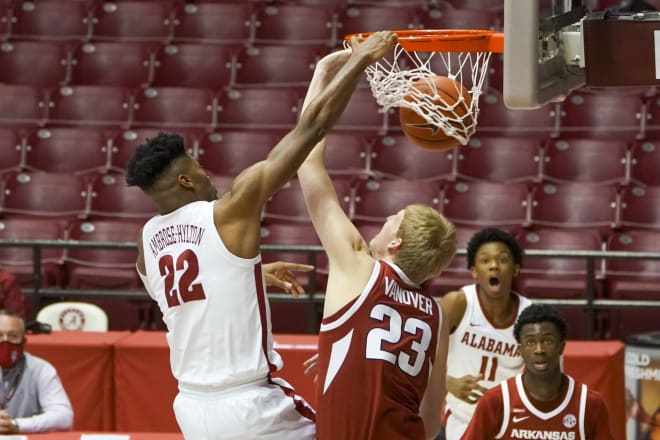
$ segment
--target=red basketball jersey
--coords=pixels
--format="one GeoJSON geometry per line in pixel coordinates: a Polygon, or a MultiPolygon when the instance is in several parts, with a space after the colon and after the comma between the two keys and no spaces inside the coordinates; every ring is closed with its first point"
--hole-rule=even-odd
{"type": "Polygon", "coordinates": [[[317,387],[317,436],[319,440],[424,439],[424,424],[418,414],[420,403],[426,389],[431,365],[434,361],[440,321],[440,310],[436,302],[422,293],[397,266],[380,260],[375,265],[368,283],[358,297],[322,322],[319,338],[319,373],[317,387]]]}
{"type": "Polygon", "coordinates": [[[530,397],[523,386],[523,375],[519,374],[488,390],[478,402],[475,412],[467,429],[461,440],[484,440],[501,439],[506,440],[529,439],[558,440],[612,440],[605,405],[600,394],[575,381],[572,377],[566,376],[559,397],[551,402],[539,402],[530,397]]]}

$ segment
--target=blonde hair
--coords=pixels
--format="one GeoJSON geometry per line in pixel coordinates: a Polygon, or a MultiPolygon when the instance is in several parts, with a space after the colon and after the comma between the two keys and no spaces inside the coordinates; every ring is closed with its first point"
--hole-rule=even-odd
{"type": "Polygon", "coordinates": [[[395,262],[413,282],[420,284],[430,278],[437,275],[453,259],[457,246],[455,231],[455,226],[441,214],[430,206],[419,204],[414,204],[406,207],[404,211],[404,217],[397,234],[402,240],[402,244],[395,257],[395,262]]]}

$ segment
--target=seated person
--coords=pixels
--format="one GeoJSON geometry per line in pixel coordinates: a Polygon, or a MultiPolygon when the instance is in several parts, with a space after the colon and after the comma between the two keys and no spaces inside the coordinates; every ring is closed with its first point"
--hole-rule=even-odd
{"type": "Polygon", "coordinates": [[[73,422],[73,412],[70,402],[54,367],[45,360],[24,352],[25,342],[25,327],[23,319],[15,312],[0,308],[0,362],[2,379],[0,389],[0,434],[43,432],[71,430],[73,422]]]}

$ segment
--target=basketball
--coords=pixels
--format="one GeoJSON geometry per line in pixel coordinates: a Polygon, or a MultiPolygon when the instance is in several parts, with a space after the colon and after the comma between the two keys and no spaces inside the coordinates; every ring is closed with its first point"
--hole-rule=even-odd
{"type": "MultiPolygon", "coordinates": [[[[445,109],[429,110],[438,112],[449,119],[448,124],[463,132],[465,127],[470,127],[474,123],[471,114],[467,114],[471,104],[471,95],[468,91],[460,82],[444,76],[436,76],[417,80],[412,87],[425,95],[424,100],[428,100],[430,104],[440,105],[445,109]],[[458,102],[462,94],[463,100],[458,102]]],[[[458,140],[446,134],[441,128],[431,124],[414,110],[406,107],[400,107],[399,112],[400,124],[405,135],[416,145],[424,149],[435,151],[446,151],[460,144],[458,140]]],[[[411,102],[419,101],[408,94],[404,100],[411,102]]],[[[429,109],[425,105],[425,110],[429,109]]]]}

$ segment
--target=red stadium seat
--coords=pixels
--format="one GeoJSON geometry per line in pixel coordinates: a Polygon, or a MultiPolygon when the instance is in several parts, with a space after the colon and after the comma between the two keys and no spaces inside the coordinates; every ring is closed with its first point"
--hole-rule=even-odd
{"type": "Polygon", "coordinates": [[[322,4],[315,5],[293,4],[282,3],[266,5],[258,12],[256,24],[255,43],[260,44],[312,45],[324,45],[333,48],[337,43],[336,18],[333,8],[322,4]]]}
{"type": "Polygon", "coordinates": [[[417,12],[415,8],[405,7],[359,6],[349,6],[340,12],[338,19],[338,34],[340,37],[347,34],[378,31],[385,29],[398,30],[411,29],[415,29],[418,24],[417,12]]]}
{"type": "Polygon", "coordinates": [[[46,109],[47,105],[46,96],[43,90],[40,88],[24,85],[0,84],[0,125],[23,126],[39,126],[45,123],[47,116],[46,109]]]}
{"type": "MultiPolygon", "coordinates": [[[[137,290],[141,288],[141,284],[135,268],[135,263],[137,259],[137,249],[112,249],[96,248],[68,248],[64,254],[64,260],[67,285],[72,288],[137,290]]],[[[136,242],[143,223],[139,221],[121,221],[97,220],[76,222],[70,225],[67,232],[67,239],[83,242],[88,241],[111,242],[136,242]]]]}
{"type": "Polygon", "coordinates": [[[4,41],[7,37],[9,32],[10,27],[9,24],[13,15],[13,14],[10,10],[8,2],[0,2],[0,40],[4,41]]]}
{"type": "Polygon", "coordinates": [[[74,40],[86,40],[90,38],[92,21],[92,13],[89,7],[90,2],[82,1],[72,1],[41,0],[37,1],[29,1],[15,2],[14,19],[11,28],[12,37],[18,39],[74,40]]]}
{"type": "Polygon", "coordinates": [[[420,203],[439,209],[440,203],[440,190],[436,182],[424,182],[408,180],[370,180],[358,182],[355,189],[353,215],[353,220],[359,225],[365,223],[383,224],[388,216],[394,215],[402,209],[411,204],[420,203]]]}
{"type": "MultiPolygon", "coordinates": [[[[156,137],[159,133],[164,131],[169,132],[168,130],[153,128],[134,128],[116,134],[111,140],[111,170],[117,172],[124,173],[130,159],[133,155],[136,147],[141,144],[145,143],[149,138],[156,137]]],[[[184,144],[188,153],[193,157],[197,157],[197,145],[200,134],[195,130],[176,129],[176,133],[181,135],[184,139],[184,144]]]]}
{"type": "Polygon", "coordinates": [[[642,135],[642,128],[641,123],[643,110],[642,99],[637,95],[633,95],[617,93],[586,93],[579,91],[573,93],[564,101],[560,104],[561,110],[560,132],[564,136],[573,136],[594,137],[612,139],[633,140],[642,135]]]}
{"type": "Polygon", "coordinates": [[[404,134],[389,134],[375,140],[370,157],[370,171],[375,178],[388,178],[431,181],[450,180],[455,176],[455,163],[457,148],[452,149],[445,152],[436,152],[425,150],[415,145],[404,134]]]}
{"type": "Polygon", "coordinates": [[[38,171],[83,174],[91,172],[104,172],[108,170],[110,165],[109,158],[110,147],[107,138],[102,131],[88,128],[77,128],[53,127],[51,128],[44,128],[34,132],[27,138],[25,146],[25,167],[32,171],[38,171]]]}
{"type": "Polygon", "coordinates": [[[158,214],[158,210],[154,202],[145,195],[139,188],[126,186],[124,175],[104,174],[96,177],[93,182],[91,190],[90,218],[94,220],[105,219],[122,220],[120,219],[146,220],[154,215],[158,214]]]}
{"type": "Polygon", "coordinates": [[[0,127],[0,151],[3,151],[0,155],[0,173],[11,171],[17,171],[23,168],[25,151],[24,148],[24,139],[18,130],[11,127],[0,127]]]}
{"type": "Polygon", "coordinates": [[[224,131],[210,134],[201,139],[199,151],[200,155],[199,160],[203,167],[211,173],[235,177],[247,167],[259,161],[264,160],[272,148],[278,143],[285,133],[278,131],[264,131],[260,132],[248,131],[224,131]]]}
{"type": "Polygon", "coordinates": [[[64,44],[52,42],[28,41],[3,42],[0,46],[0,82],[15,84],[21,84],[45,87],[56,87],[68,81],[69,67],[69,50],[64,44]]]}
{"type": "Polygon", "coordinates": [[[497,25],[497,15],[494,13],[484,8],[474,9],[445,7],[439,8],[430,8],[420,15],[421,26],[426,29],[494,29],[497,25]]]}
{"type": "Polygon", "coordinates": [[[41,217],[50,217],[64,221],[79,218],[83,218],[87,215],[89,199],[89,185],[87,180],[83,177],[67,173],[47,173],[37,172],[31,173],[22,172],[8,174],[5,183],[4,199],[2,206],[2,215],[8,214],[41,217]]]}
{"type": "Polygon", "coordinates": [[[478,131],[481,135],[494,133],[498,135],[514,136],[537,137],[555,136],[559,130],[558,119],[558,105],[553,103],[547,104],[538,109],[521,111],[508,109],[504,105],[501,92],[492,88],[485,90],[479,101],[478,131]]]}
{"type": "Polygon", "coordinates": [[[289,130],[294,127],[297,122],[300,102],[300,97],[297,91],[293,89],[279,89],[255,88],[249,89],[233,90],[222,96],[220,103],[221,110],[218,116],[218,127],[230,129],[248,129],[289,130]]]}
{"type": "Polygon", "coordinates": [[[236,62],[236,80],[233,87],[306,87],[311,80],[316,62],[320,59],[321,50],[312,46],[291,46],[281,45],[279,46],[251,46],[239,51],[236,62]]]}
{"type": "Polygon", "coordinates": [[[612,185],[608,186],[597,186],[577,183],[569,184],[553,184],[548,183],[537,186],[533,191],[532,224],[545,227],[587,229],[597,229],[604,235],[608,234],[617,223],[619,204],[619,195],[616,187],[612,185]]]}
{"type": "Polygon", "coordinates": [[[126,126],[129,122],[130,114],[129,108],[133,97],[130,90],[122,87],[83,85],[77,86],[66,86],[52,92],[49,104],[49,124],[57,125],[92,126],[99,127],[108,126],[117,128],[126,126]]]}
{"type": "Polygon", "coordinates": [[[630,179],[633,183],[641,185],[660,186],[660,174],[658,171],[660,168],[660,141],[655,137],[634,145],[631,151],[630,168],[630,179]]]}
{"type": "Polygon", "coordinates": [[[179,127],[190,128],[202,128],[211,130],[215,125],[217,104],[211,90],[185,87],[160,87],[145,89],[137,94],[135,100],[135,108],[133,116],[134,125],[142,127],[161,127],[165,129],[175,129],[179,127]]]}
{"type": "Polygon", "coordinates": [[[457,154],[456,174],[462,179],[488,181],[505,183],[510,182],[523,182],[530,183],[540,180],[542,167],[542,151],[539,141],[534,138],[515,138],[492,136],[481,136],[477,134],[470,139],[468,145],[459,148],[457,154]]]}
{"type": "Polygon", "coordinates": [[[248,2],[219,3],[214,1],[202,0],[203,1],[189,2],[185,3],[177,13],[176,25],[174,29],[174,38],[176,42],[203,43],[229,43],[248,44],[254,39],[255,19],[255,13],[254,6],[248,2]]]}
{"type": "Polygon", "coordinates": [[[372,142],[368,137],[361,133],[341,133],[332,131],[326,135],[326,143],[325,162],[326,168],[331,176],[346,176],[349,178],[365,178],[370,174],[367,164],[368,159],[372,142]]]}
{"type": "Polygon", "coordinates": [[[137,88],[146,86],[151,82],[154,52],[155,48],[152,44],[119,42],[97,42],[93,43],[85,43],[73,53],[71,83],[78,85],[94,85],[121,86],[129,88],[137,88]]]}
{"type": "MultiPolygon", "coordinates": [[[[53,240],[64,239],[64,231],[60,224],[49,219],[27,218],[23,216],[17,217],[5,217],[0,220],[0,240],[53,240]]],[[[0,246],[0,265],[14,274],[23,287],[29,287],[34,285],[34,258],[33,249],[29,247],[0,246]]],[[[60,287],[62,279],[61,268],[63,256],[63,248],[50,247],[40,249],[41,255],[41,287],[60,287]]]]}
{"type": "Polygon", "coordinates": [[[166,0],[160,1],[137,0],[115,2],[107,1],[99,5],[95,13],[95,23],[93,29],[93,39],[97,41],[132,41],[155,42],[169,42],[172,37],[174,21],[174,7],[172,2],[166,0]]]}
{"type": "Polygon", "coordinates": [[[624,185],[628,182],[630,160],[627,144],[614,140],[580,139],[571,139],[563,138],[549,142],[545,151],[543,175],[544,180],[552,182],[567,183],[617,184],[624,185]]]}
{"type": "MultiPolygon", "coordinates": [[[[309,223],[311,222],[300,186],[297,180],[291,180],[270,199],[265,205],[263,213],[263,221],[269,223],[309,223]]],[[[352,191],[350,179],[346,179],[334,178],[333,182],[341,206],[348,215],[351,209],[351,193],[352,191]]]]}
{"type": "Polygon", "coordinates": [[[639,186],[631,186],[623,190],[621,194],[620,226],[631,228],[652,229],[660,229],[660,187],[650,186],[645,187],[639,186]]]}
{"type": "Polygon", "coordinates": [[[458,226],[467,227],[487,227],[491,226],[515,232],[529,223],[529,216],[530,198],[527,185],[523,183],[509,183],[478,181],[471,182],[459,181],[447,186],[444,192],[444,200],[441,204],[443,214],[458,226]]]}
{"type": "Polygon", "coordinates": [[[347,106],[335,124],[333,130],[357,132],[366,131],[375,134],[383,133],[387,131],[387,116],[383,114],[382,108],[377,103],[369,89],[356,89],[352,95],[347,106]]]}
{"type": "Polygon", "coordinates": [[[152,85],[156,87],[184,87],[203,88],[215,90],[220,90],[229,86],[234,74],[233,47],[214,44],[183,44],[166,45],[157,53],[154,65],[154,75],[152,85]]]}
{"type": "MultiPolygon", "coordinates": [[[[658,285],[660,281],[660,260],[654,259],[614,259],[607,259],[606,272],[607,291],[610,299],[637,300],[660,300],[658,285]]],[[[622,307],[610,309],[610,338],[623,338],[632,334],[650,331],[657,329],[657,309],[629,309],[622,307]]],[[[660,232],[645,230],[624,230],[611,235],[607,241],[607,251],[630,252],[649,252],[656,253],[660,245],[660,232]]]]}

